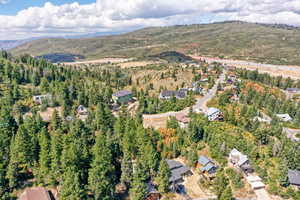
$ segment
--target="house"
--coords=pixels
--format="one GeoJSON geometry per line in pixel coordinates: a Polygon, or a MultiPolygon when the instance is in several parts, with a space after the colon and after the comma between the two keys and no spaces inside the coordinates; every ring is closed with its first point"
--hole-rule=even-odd
{"type": "Polygon", "coordinates": [[[49,100],[53,99],[51,98],[53,97],[49,94],[45,94],[47,95],[39,95],[33,96],[33,101],[37,104],[41,104],[46,101],[49,100]]]}
{"type": "Polygon", "coordinates": [[[286,91],[291,94],[300,94],[300,88],[287,88],[286,91]]]}
{"type": "Polygon", "coordinates": [[[125,104],[131,101],[133,97],[133,95],[131,91],[123,90],[121,91],[119,91],[115,93],[112,96],[112,100],[113,98],[114,103],[119,104],[125,104]]]}
{"type": "Polygon", "coordinates": [[[208,173],[206,174],[211,175],[215,173],[218,167],[217,168],[217,164],[216,166],[213,161],[212,161],[206,157],[201,155],[200,157],[199,155],[198,164],[201,166],[200,171],[203,173],[208,173]]]}
{"type": "Polygon", "coordinates": [[[297,137],[297,134],[300,134],[300,129],[294,129],[283,127],[282,132],[286,134],[286,137],[293,141],[294,142],[300,142],[300,138],[297,137]]]}
{"type": "Polygon", "coordinates": [[[88,109],[82,105],[79,105],[77,109],[77,113],[80,115],[87,115],[88,113],[88,109]]]}
{"type": "Polygon", "coordinates": [[[28,188],[19,196],[18,200],[55,200],[52,194],[44,188],[42,187],[36,187],[32,188],[28,188]]]}
{"type": "Polygon", "coordinates": [[[209,121],[214,121],[223,119],[223,115],[221,111],[219,109],[212,107],[210,107],[206,113],[206,117],[207,116],[209,121]]]}
{"type": "Polygon", "coordinates": [[[290,184],[294,186],[300,187],[300,171],[296,170],[288,170],[288,179],[290,184]]]}
{"type": "Polygon", "coordinates": [[[248,176],[247,175],[247,179],[246,177],[248,183],[250,184],[252,189],[255,190],[256,190],[260,189],[265,188],[265,184],[263,183],[261,178],[259,176],[255,176],[252,175],[248,176]]]}
{"type": "Polygon", "coordinates": [[[233,148],[229,155],[229,161],[236,167],[242,170],[245,174],[253,173],[254,170],[253,169],[250,164],[250,162],[247,155],[245,155],[240,152],[237,149],[233,148]]]}
{"type": "Polygon", "coordinates": [[[175,91],[165,90],[161,92],[159,96],[160,99],[172,99],[170,98],[175,97],[177,99],[182,99],[186,97],[187,93],[186,91],[175,91]]]}
{"type": "Polygon", "coordinates": [[[190,169],[190,168],[182,164],[181,162],[173,160],[166,160],[167,163],[171,172],[171,176],[169,180],[169,181],[171,185],[175,185],[184,181],[184,177],[187,176],[189,176],[193,174],[190,169]]]}
{"type": "Polygon", "coordinates": [[[155,187],[151,181],[150,180],[147,184],[147,189],[146,187],[147,192],[146,197],[145,196],[144,200],[160,200],[161,196],[161,194],[157,191],[155,187]]]}
{"type": "Polygon", "coordinates": [[[276,118],[277,116],[281,121],[285,122],[289,122],[293,120],[290,116],[289,114],[276,114],[276,118]]]}
{"type": "Polygon", "coordinates": [[[184,114],[183,113],[179,113],[175,115],[175,117],[178,122],[180,127],[182,128],[186,128],[188,125],[190,121],[190,118],[184,114]]]}

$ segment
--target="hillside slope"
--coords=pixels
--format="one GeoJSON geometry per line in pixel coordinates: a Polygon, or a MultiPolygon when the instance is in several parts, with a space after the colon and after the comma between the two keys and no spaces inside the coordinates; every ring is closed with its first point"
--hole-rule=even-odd
{"type": "Polygon", "coordinates": [[[125,34],[92,38],[76,39],[47,39],[37,40],[20,46],[12,50],[12,53],[17,54],[28,53],[37,56],[54,53],[67,53],[85,56],[87,59],[91,59],[114,56],[138,57],[157,54],[166,51],[177,51],[188,54],[195,54],[209,56],[222,56],[222,57],[255,61],[276,64],[300,64],[300,29],[282,26],[270,26],[266,25],[241,22],[225,22],[220,23],[201,25],[162,27],[147,28],[137,31],[125,34]]]}

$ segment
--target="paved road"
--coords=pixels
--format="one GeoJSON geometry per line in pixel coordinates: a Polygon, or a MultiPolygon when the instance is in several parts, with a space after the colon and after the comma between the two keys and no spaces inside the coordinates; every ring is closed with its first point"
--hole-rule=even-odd
{"type": "MultiPolygon", "coordinates": [[[[206,94],[202,97],[198,98],[196,98],[196,103],[193,107],[193,111],[196,112],[201,109],[201,110],[205,112],[207,109],[206,103],[212,99],[215,95],[217,91],[217,87],[219,83],[224,81],[225,79],[225,70],[220,76],[211,90],[206,94]]],[[[189,111],[189,107],[185,109],[177,112],[170,112],[158,114],[144,114],[143,117],[145,119],[154,119],[165,118],[173,116],[180,113],[182,114],[186,114],[187,115],[189,111]]]]}
{"type": "Polygon", "coordinates": [[[196,103],[193,107],[193,111],[196,112],[199,110],[201,110],[205,112],[207,111],[207,107],[206,105],[208,101],[209,101],[216,95],[217,91],[218,84],[225,81],[225,72],[223,72],[220,76],[218,80],[217,80],[215,84],[204,97],[200,98],[198,98],[196,103]]]}

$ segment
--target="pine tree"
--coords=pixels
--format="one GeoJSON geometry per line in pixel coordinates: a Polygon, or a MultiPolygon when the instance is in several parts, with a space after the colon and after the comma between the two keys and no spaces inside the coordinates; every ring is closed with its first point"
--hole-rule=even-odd
{"type": "Polygon", "coordinates": [[[64,174],[62,178],[60,193],[59,199],[64,200],[80,200],[85,199],[83,186],[82,185],[80,182],[80,176],[78,172],[71,168],[68,168],[64,174]]]}
{"type": "Polygon", "coordinates": [[[51,162],[50,166],[51,170],[52,183],[54,186],[57,182],[57,178],[58,179],[61,172],[61,163],[62,145],[62,139],[60,133],[52,133],[50,148],[50,154],[51,162]]]}
{"type": "Polygon", "coordinates": [[[146,180],[143,168],[140,162],[141,161],[137,161],[136,166],[135,164],[133,176],[132,186],[130,190],[130,194],[131,200],[141,200],[145,197],[146,193],[147,186],[146,185],[146,180]]]}
{"type": "Polygon", "coordinates": [[[106,140],[105,136],[101,134],[99,134],[96,139],[96,142],[93,148],[93,159],[90,170],[89,169],[88,186],[89,188],[94,195],[94,199],[100,200],[100,199],[104,200],[108,200],[112,199],[115,185],[115,168],[113,164],[112,165],[113,161],[112,154],[106,140]]]}
{"type": "Polygon", "coordinates": [[[51,163],[50,154],[50,141],[49,143],[50,138],[46,129],[44,127],[41,132],[39,138],[40,153],[39,154],[39,181],[42,182],[47,183],[48,181],[44,179],[49,175],[50,169],[50,161],[51,163]]]}
{"type": "Polygon", "coordinates": [[[121,182],[127,186],[129,186],[131,184],[133,171],[132,160],[130,154],[128,152],[124,152],[123,159],[122,157],[121,170],[121,182]]]}
{"type": "Polygon", "coordinates": [[[159,168],[159,172],[157,178],[158,188],[159,192],[164,193],[168,192],[169,186],[169,180],[171,176],[171,172],[167,163],[163,158],[160,162],[159,168]]]}

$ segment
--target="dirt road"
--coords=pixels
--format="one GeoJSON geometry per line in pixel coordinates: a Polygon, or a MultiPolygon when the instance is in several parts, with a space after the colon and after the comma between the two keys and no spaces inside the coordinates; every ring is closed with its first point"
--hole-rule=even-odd
{"type": "Polygon", "coordinates": [[[276,65],[257,63],[248,61],[236,60],[223,59],[207,57],[197,56],[190,56],[195,59],[199,59],[204,60],[209,63],[216,62],[217,62],[237,67],[241,68],[245,68],[249,70],[257,70],[262,73],[268,73],[272,75],[277,76],[289,77],[295,79],[300,79],[300,66],[280,65],[276,65]]]}

